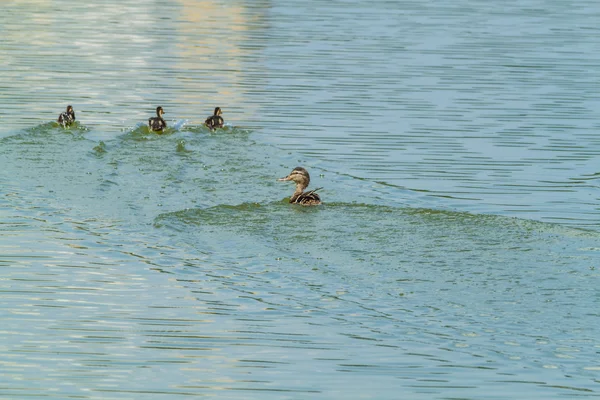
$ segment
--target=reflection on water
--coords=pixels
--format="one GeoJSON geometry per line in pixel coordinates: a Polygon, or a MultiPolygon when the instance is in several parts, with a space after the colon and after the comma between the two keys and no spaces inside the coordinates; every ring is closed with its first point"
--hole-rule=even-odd
{"type": "Polygon", "coordinates": [[[311,1],[307,3],[185,2],[122,1],[93,4],[35,1],[12,1],[0,17],[3,56],[0,125],[0,266],[4,269],[0,282],[0,398],[123,399],[217,396],[229,398],[433,398],[521,398],[598,397],[598,228],[596,182],[600,143],[596,138],[594,74],[598,67],[596,3],[457,4],[311,1]],[[311,187],[322,187],[323,206],[308,208],[288,204],[291,187],[275,181],[299,164],[311,170],[311,187]],[[149,133],[144,125],[158,104],[166,109],[170,129],[162,135],[149,133]],[[227,128],[213,132],[200,125],[216,106],[223,107],[227,128]],[[52,122],[68,103],[75,106],[79,123],[67,130],[52,122]]]}
{"type": "Polygon", "coordinates": [[[244,121],[246,115],[257,114],[256,108],[244,96],[243,74],[251,72],[242,66],[252,60],[258,47],[247,47],[247,31],[261,27],[265,7],[258,4],[249,7],[240,2],[224,4],[184,1],[158,4],[152,1],[87,4],[74,4],[67,2],[35,2],[15,2],[3,17],[4,48],[8,51],[7,63],[4,69],[5,85],[2,95],[7,106],[2,112],[11,117],[11,127],[25,128],[55,118],[56,110],[67,106],[63,102],[73,103],[80,119],[91,125],[120,128],[146,120],[158,104],[172,111],[166,115],[167,119],[190,119],[200,123],[219,104],[229,119],[244,121]],[[23,31],[34,32],[24,36],[23,31]]]}

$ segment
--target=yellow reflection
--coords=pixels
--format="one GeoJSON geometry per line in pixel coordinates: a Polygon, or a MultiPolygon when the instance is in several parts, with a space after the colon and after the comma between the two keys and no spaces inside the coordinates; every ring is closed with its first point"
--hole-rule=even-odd
{"type": "Polygon", "coordinates": [[[185,81],[185,90],[181,97],[198,105],[207,116],[212,113],[214,107],[219,106],[223,108],[225,120],[228,120],[228,113],[235,109],[236,119],[240,119],[244,115],[255,114],[258,107],[245,98],[241,89],[246,78],[244,67],[251,56],[250,51],[243,48],[243,43],[249,41],[248,33],[256,23],[256,19],[262,19],[260,15],[264,10],[264,6],[250,10],[244,5],[212,1],[179,0],[182,6],[181,16],[183,21],[177,25],[181,39],[177,42],[178,62],[175,67],[183,71],[195,71],[196,79],[186,79],[185,72],[181,79],[185,81]],[[259,17],[254,16],[258,11],[259,17]]]}

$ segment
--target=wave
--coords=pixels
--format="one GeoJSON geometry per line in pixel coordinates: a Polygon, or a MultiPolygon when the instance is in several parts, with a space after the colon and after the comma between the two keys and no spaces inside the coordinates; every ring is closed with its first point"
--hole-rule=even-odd
{"type": "Polygon", "coordinates": [[[468,212],[422,208],[400,207],[359,203],[333,202],[314,207],[305,207],[288,203],[288,198],[281,200],[262,204],[249,202],[236,205],[219,205],[206,208],[192,208],[160,214],[154,219],[154,227],[159,228],[167,228],[179,231],[193,230],[203,226],[221,227],[223,231],[233,230],[240,232],[268,234],[277,231],[279,236],[295,236],[300,233],[317,238],[330,231],[345,238],[361,236],[370,237],[387,237],[393,242],[395,238],[405,237],[408,232],[419,232],[422,236],[440,237],[459,236],[476,238],[526,238],[534,236],[555,236],[600,239],[600,232],[548,222],[487,214],[476,214],[468,212]]]}

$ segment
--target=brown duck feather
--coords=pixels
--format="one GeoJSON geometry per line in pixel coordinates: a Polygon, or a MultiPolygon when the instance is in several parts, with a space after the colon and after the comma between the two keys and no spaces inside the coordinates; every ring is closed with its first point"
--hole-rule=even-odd
{"type": "Polygon", "coordinates": [[[205,124],[209,129],[213,130],[217,128],[223,128],[224,124],[224,119],[220,116],[222,115],[222,111],[220,107],[216,107],[213,114],[205,120],[205,124]]]}
{"type": "Polygon", "coordinates": [[[56,121],[64,127],[70,126],[70,125],[74,123],[75,119],[75,114],[72,106],[70,105],[66,107],[66,112],[61,113],[56,121]]]}
{"type": "Polygon", "coordinates": [[[149,118],[148,122],[148,126],[149,130],[156,132],[161,132],[168,127],[166,121],[161,117],[164,113],[164,111],[162,107],[157,107],[156,112],[157,116],[155,117],[149,118]]]}
{"type": "Polygon", "coordinates": [[[321,200],[319,195],[315,192],[323,188],[318,188],[305,193],[302,193],[297,196],[290,198],[290,203],[305,205],[316,205],[321,204],[321,200]]]}

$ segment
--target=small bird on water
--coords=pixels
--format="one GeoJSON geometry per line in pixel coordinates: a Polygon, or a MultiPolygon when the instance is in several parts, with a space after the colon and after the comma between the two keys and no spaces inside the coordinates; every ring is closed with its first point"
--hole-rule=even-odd
{"type": "Polygon", "coordinates": [[[164,112],[163,108],[159,106],[156,110],[157,117],[155,117],[149,118],[148,122],[148,126],[149,130],[156,132],[161,132],[168,127],[166,121],[161,116],[165,113],[164,112]]]}
{"type": "Polygon", "coordinates": [[[205,124],[209,129],[213,130],[217,128],[223,128],[224,124],[224,119],[220,116],[222,115],[222,111],[220,107],[216,107],[213,115],[209,117],[205,120],[205,124]]]}
{"type": "Polygon", "coordinates": [[[305,193],[304,191],[310,182],[310,176],[307,170],[302,167],[297,167],[292,170],[292,172],[286,177],[278,179],[278,181],[292,181],[296,183],[296,189],[289,201],[291,203],[299,204],[307,206],[318,205],[322,203],[319,195],[315,192],[323,188],[315,189],[305,193]]]}
{"type": "Polygon", "coordinates": [[[66,112],[61,113],[56,121],[65,128],[73,124],[76,118],[75,119],[75,114],[72,106],[68,105],[66,109],[66,112]]]}

